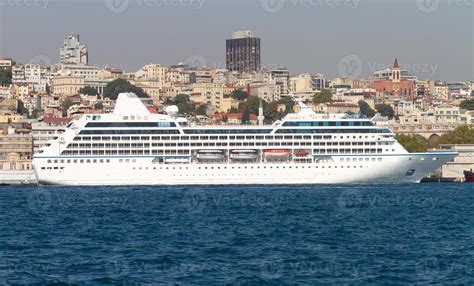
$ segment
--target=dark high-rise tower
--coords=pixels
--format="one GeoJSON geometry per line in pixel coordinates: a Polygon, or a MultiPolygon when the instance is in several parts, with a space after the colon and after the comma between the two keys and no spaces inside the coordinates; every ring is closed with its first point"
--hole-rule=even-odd
{"type": "Polygon", "coordinates": [[[254,38],[251,31],[242,31],[240,32],[234,32],[231,39],[226,40],[226,66],[229,71],[236,71],[241,73],[246,72],[252,72],[259,71],[261,66],[260,42],[260,38],[254,38]]]}

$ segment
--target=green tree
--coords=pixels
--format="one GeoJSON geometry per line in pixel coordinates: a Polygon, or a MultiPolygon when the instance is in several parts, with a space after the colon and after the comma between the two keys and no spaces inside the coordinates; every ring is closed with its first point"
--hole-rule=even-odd
{"type": "Polygon", "coordinates": [[[0,85],[10,85],[12,82],[12,73],[11,68],[7,68],[9,69],[0,69],[0,85]]]}
{"type": "MultiPolygon", "coordinates": [[[[239,105],[240,110],[243,112],[247,111],[249,115],[250,114],[258,114],[258,110],[260,105],[260,98],[256,96],[250,96],[243,102],[239,105]]],[[[265,108],[266,103],[267,102],[263,102],[265,108]]]]}
{"type": "Polygon", "coordinates": [[[242,114],[242,116],[241,123],[244,124],[249,124],[250,120],[250,114],[248,110],[244,110],[242,114]]]}
{"type": "Polygon", "coordinates": [[[420,135],[409,135],[402,134],[395,136],[398,141],[408,152],[413,153],[419,153],[426,152],[429,146],[429,143],[427,139],[420,135]]]}
{"type": "Polygon", "coordinates": [[[450,131],[442,135],[438,141],[437,140],[437,145],[442,144],[474,144],[474,128],[471,126],[465,125],[457,127],[454,131],[450,131]]]}
{"type": "Polygon", "coordinates": [[[393,109],[390,105],[384,104],[377,104],[376,107],[377,112],[379,112],[382,116],[387,117],[390,119],[392,119],[395,115],[395,113],[393,109]]]}
{"type": "Polygon", "coordinates": [[[141,88],[137,87],[133,85],[125,79],[119,78],[107,84],[104,90],[104,96],[114,100],[116,100],[118,96],[120,93],[131,92],[142,98],[149,98],[148,94],[141,88]]]}
{"type": "Polygon", "coordinates": [[[104,106],[103,105],[103,104],[99,102],[100,103],[96,103],[94,107],[96,110],[102,110],[104,106]]]}
{"type": "Polygon", "coordinates": [[[365,115],[369,118],[371,118],[375,116],[376,112],[370,107],[368,103],[363,100],[360,100],[358,103],[360,111],[361,114],[365,115]]]}
{"type": "Polygon", "coordinates": [[[330,90],[326,89],[325,89],[320,92],[313,95],[313,103],[318,104],[323,103],[332,102],[332,94],[330,90]]]}
{"type": "Polygon", "coordinates": [[[65,99],[62,103],[62,109],[64,113],[72,106],[75,104],[69,99],[65,99]]]}
{"type": "Polygon", "coordinates": [[[79,89],[78,93],[80,94],[89,95],[93,95],[98,96],[99,94],[97,90],[89,86],[86,86],[86,87],[79,89]]]}
{"type": "Polygon", "coordinates": [[[180,113],[182,114],[186,114],[188,115],[194,113],[196,108],[195,107],[195,103],[191,101],[189,95],[183,94],[178,94],[173,100],[169,102],[172,105],[176,105],[178,108],[180,113]]]}
{"type": "Polygon", "coordinates": [[[199,115],[206,116],[207,114],[207,105],[205,104],[201,104],[196,110],[196,114],[199,115]]]}
{"type": "Polygon", "coordinates": [[[249,94],[245,91],[242,89],[237,89],[233,91],[232,91],[230,95],[233,98],[239,101],[243,101],[247,99],[249,96],[249,94]]]}
{"type": "Polygon", "coordinates": [[[474,110],[474,99],[469,99],[471,100],[465,100],[461,102],[460,107],[460,108],[468,110],[474,110]]]}

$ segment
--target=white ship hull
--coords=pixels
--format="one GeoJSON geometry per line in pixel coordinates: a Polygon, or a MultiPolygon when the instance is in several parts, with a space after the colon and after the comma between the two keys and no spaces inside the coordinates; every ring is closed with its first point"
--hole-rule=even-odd
{"type": "Polygon", "coordinates": [[[377,155],[371,156],[333,156],[331,162],[315,163],[261,163],[241,164],[237,163],[161,164],[153,164],[153,157],[134,157],[135,162],[119,163],[119,159],[111,157],[109,163],[68,163],[52,165],[47,163],[48,158],[35,157],[34,165],[39,184],[92,186],[113,185],[225,185],[248,184],[336,184],[369,183],[418,183],[430,173],[455,157],[458,153],[441,153],[435,154],[408,154],[384,156],[377,155]],[[344,161],[339,160],[344,157],[344,161]]]}

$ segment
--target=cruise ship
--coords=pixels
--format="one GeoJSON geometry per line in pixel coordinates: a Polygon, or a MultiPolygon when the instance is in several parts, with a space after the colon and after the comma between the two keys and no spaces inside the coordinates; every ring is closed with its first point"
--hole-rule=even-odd
{"type": "Polygon", "coordinates": [[[166,114],[152,114],[135,94],[125,93],[119,95],[113,113],[97,115],[83,115],[70,122],[65,131],[58,139],[49,142],[34,156],[33,163],[39,184],[68,185],[174,185],[261,184],[342,184],[419,182],[428,174],[455,157],[457,152],[409,154],[396,140],[395,136],[389,129],[379,127],[370,120],[360,115],[334,114],[317,114],[301,103],[299,112],[290,114],[271,125],[212,125],[208,126],[188,124],[187,120],[178,116],[177,107],[169,107],[166,114]]]}

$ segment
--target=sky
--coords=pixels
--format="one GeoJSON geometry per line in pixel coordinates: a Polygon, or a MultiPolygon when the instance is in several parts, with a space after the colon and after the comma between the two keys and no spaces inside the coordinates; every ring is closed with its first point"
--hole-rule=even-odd
{"type": "Polygon", "coordinates": [[[132,73],[145,64],[154,63],[170,65],[182,62],[210,67],[225,68],[225,40],[231,37],[232,31],[251,30],[261,39],[262,66],[268,68],[288,68],[291,74],[320,72],[330,79],[337,76],[367,77],[376,70],[389,67],[393,64],[395,57],[399,59],[401,67],[410,71],[421,79],[464,81],[474,80],[474,0],[0,0],[0,57],[10,57],[21,63],[36,63],[53,64],[59,62],[59,50],[65,37],[71,33],[80,34],[81,42],[87,44],[89,51],[89,63],[101,67],[115,67],[132,73]]]}

